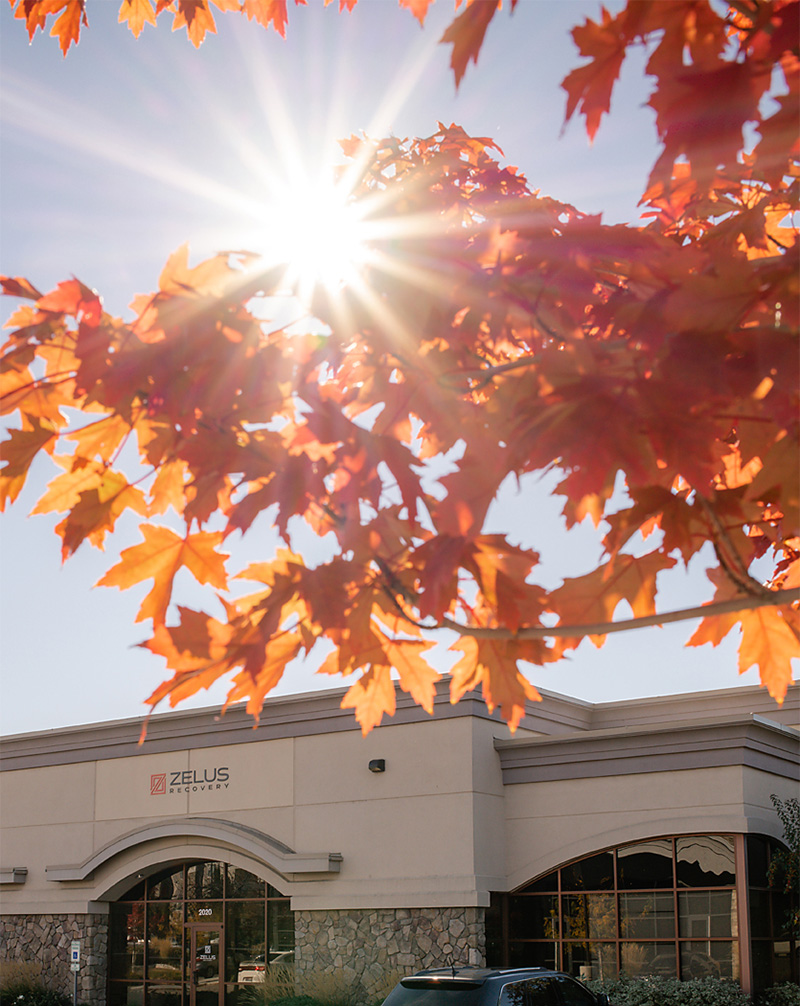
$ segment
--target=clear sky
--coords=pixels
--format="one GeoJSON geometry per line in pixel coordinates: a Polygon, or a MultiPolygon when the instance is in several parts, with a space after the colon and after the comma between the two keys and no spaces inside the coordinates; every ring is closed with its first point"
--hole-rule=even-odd
{"type": "MultiPolygon", "coordinates": [[[[595,0],[520,0],[512,16],[508,3],[491,24],[477,68],[471,66],[457,94],[449,66],[449,48],[437,43],[454,12],[450,1],[437,0],[424,29],[393,0],[361,0],[352,15],[312,0],[308,8],[291,7],[287,41],[234,14],[217,15],[218,32],[195,51],[182,32],[171,34],[166,14],[157,29],[147,26],[138,41],[116,21],[120,0],[87,0],[90,27],[64,60],[54,39],[37,34],[32,45],[6,3],[0,4],[2,110],[0,271],[27,277],[42,290],[74,275],[103,294],[106,310],[125,316],[132,295],[153,290],[166,257],[188,239],[193,263],[216,250],[257,245],[252,219],[264,195],[263,160],[287,171],[295,156],[313,167],[327,162],[338,138],[362,131],[374,136],[431,135],[438,121],[459,123],[471,134],[493,137],[536,189],[614,222],[637,221],[636,203],[658,150],[641,53],[629,57],[615,102],[592,147],[577,120],[561,135],[565,104],[559,80],[579,62],[568,28],[600,13],[595,0]]],[[[137,646],[147,631],[133,620],[144,592],[92,587],[125,547],[140,539],[133,523],[101,553],[86,544],[62,568],[54,518],[26,516],[52,473],[40,465],[19,500],[0,520],[0,685],[0,731],[5,734],[138,715],[148,694],[164,677],[162,662],[137,646]]],[[[737,678],[735,635],[716,648],[683,649],[694,622],[612,636],[600,651],[585,642],[569,662],[530,671],[535,685],[594,701],[756,684],[755,670],[737,678]]],[[[555,562],[560,576],[579,575],[598,554],[597,538],[583,526],[567,537],[558,534],[558,503],[541,494],[533,512],[511,493],[490,513],[491,531],[512,527],[523,541],[532,528],[547,530],[530,540],[555,562]]],[[[699,603],[710,595],[701,560],[689,572],[664,578],[663,610],[699,603]]],[[[282,683],[279,694],[341,684],[301,668],[282,683]]],[[[264,543],[245,541],[238,549],[244,565],[264,543]]],[[[221,703],[226,689],[218,687],[192,704],[221,703]]]]}

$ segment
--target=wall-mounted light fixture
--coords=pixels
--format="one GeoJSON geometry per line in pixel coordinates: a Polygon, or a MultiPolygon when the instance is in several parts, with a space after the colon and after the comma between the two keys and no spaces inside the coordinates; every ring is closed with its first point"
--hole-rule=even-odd
{"type": "Polygon", "coordinates": [[[384,773],[386,766],[385,759],[374,759],[369,762],[368,767],[370,772],[377,773],[384,773]]]}

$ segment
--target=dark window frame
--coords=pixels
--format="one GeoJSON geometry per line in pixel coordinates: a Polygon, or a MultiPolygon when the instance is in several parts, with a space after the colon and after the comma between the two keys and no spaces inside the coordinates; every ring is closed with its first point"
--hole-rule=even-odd
{"type": "MultiPolygon", "coordinates": [[[[147,1006],[150,991],[162,990],[168,986],[182,986],[182,1000],[188,1002],[188,953],[186,937],[191,929],[207,924],[220,929],[225,940],[229,905],[250,904],[263,904],[264,959],[268,965],[270,956],[282,955],[286,951],[273,951],[267,946],[273,913],[284,911],[290,900],[267,881],[252,874],[260,886],[261,894],[243,896],[229,893],[232,883],[229,871],[237,868],[220,860],[187,859],[179,864],[174,862],[143,880],[137,880],[125,894],[114,902],[114,906],[140,906],[143,924],[142,974],[140,978],[117,978],[111,965],[108,971],[107,990],[110,1003],[114,1001],[113,994],[131,986],[142,987],[142,1006],[147,1006]],[[181,952],[179,961],[180,979],[172,977],[159,980],[150,976],[148,964],[150,957],[150,933],[149,926],[150,906],[180,906],[181,952]],[[213,898],[188,897],[188,871],[201,865],[221,868],[222,874],[221,896],[213,898]],[[164,879],[180,875],[179,895],[168,898],[152,896],[152,892],[164,879]],[[193,917],[189,916],[189,905],[198,907],[198,914],[193,917]],[[209,916],[199,914],[200,907],[211,909],[209,916]]],[[[114,917],[117,912],[113,906],[110,919],[109,962],[113,953],[114,941],[122,934],[115,932],[114,917]]],[[[225,985],[247,986],[226,978],[221,970],[221,982],[225,985]]],[[[224,962],[224,953],[219,964],[224,962]]]]}

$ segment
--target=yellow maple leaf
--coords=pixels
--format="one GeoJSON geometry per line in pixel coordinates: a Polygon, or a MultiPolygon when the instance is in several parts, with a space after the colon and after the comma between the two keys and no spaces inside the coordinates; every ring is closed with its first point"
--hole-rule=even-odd
{"type": "Polygon", "coordinates": [[[118,22],[123,24],[126,20],[133,34],[137,38],[143,29],[145,21],[155,27],[156,23],[155,13],[150,0],[123,0],[119,13],[118,22]]]}
{"type": "Polygon", "coordinates": [[[145,539],[143,543],[121,551],[120,561],[99,580],[97,585],[114,586],[124,589],[144,580],[153,579],[154,585],[144,600],[137,615],[136,621],[152,618],[155,624],[164,624],[175,575],[185,565],[201,584],[209,583],[220,589],[227,589],[227,580],[224,565],[228,555],[215,551],[222,540],[222,532],[200,532],[181,538],[166,526],[142,524],[140,529],[145,539]]]}
{"type": "Polygon", "coordinates": [[[792,680],[792,660],[800,660],[800,639],[798,611],[789,607],[767,606],[737,613],[742,627],[742,639],[739,651],[739,672],[743,673],[756,663],[759,669],[760,679],[771,695],[779,704],[783,702],[788,686],[792,680]]]}

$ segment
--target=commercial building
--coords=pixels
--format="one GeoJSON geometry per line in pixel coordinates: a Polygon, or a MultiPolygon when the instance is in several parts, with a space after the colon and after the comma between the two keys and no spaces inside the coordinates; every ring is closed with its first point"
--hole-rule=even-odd
{"type": "Polygon", "coordinates": [[[770,799],[797,797],[800,777],[800,686],[794,685],[780,708],[758,687],[594,705],[548,692],[532,706],[515,735],[472,694],[453,707],[443,687],[431,718],[398,691],[396,716],[364,738],[336,690],[267,701],[258,726],[240,709],[179,712],[154,717],[140,746],[140,719],[8,737],[3,742],[0,957],[33,960],[71,989],[70,955],[77,940],[79,997],[98,1006],[231,1006],[244,1001],[243,991],[271,963],[294,962],[298,972],[328,968],[374,990],[387,972],[447,963],[544,964],[598,978],[620,972],[732,976],[748,990],[797,977],[797,945],[784,930],[785,899],[768,889],[766,867],[783,831],[770,799]]]}

